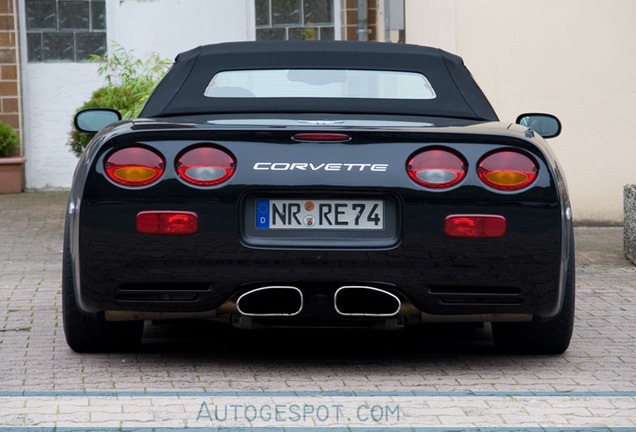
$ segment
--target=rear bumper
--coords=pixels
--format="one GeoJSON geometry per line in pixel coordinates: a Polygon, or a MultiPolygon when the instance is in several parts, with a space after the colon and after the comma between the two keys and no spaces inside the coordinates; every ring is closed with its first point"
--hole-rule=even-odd
{"type": "Polygon", "coordinates": [[[556,315],[560,308],[562,264],[562,222],[560,206],[538,206],[446,205],[426,203],[400,206],[402,214],[397,245],[389,249],[362,249],[354,250],[293,248],[283,249],[246,247],[241,242],[241,228],[238,205],[232,202],[203,205],[164,204],[162,209],[195,211],[200,217],[200,232],[186,236],[161,236],[143,235],[136,232],[134,222],[138,211],[159,209],[135,203],[84,203],[82,205],[75,260],[79,285],[76,289],[80,308],[90,314],[108,311],[129,311],[165,313],[175,317],[213,311],[250,289],[261,286],[281,285],[298,287],[307,301],[307,308],[289,321],[326,322],[340,319],[334,311],[333,294],[343,285],[359,285],[382,288],[398,296],[403,304],[429,315],[522,314],[537,315],[546,318],[556,315]],[[506,236],[494,239],[466,239],[448,238],[441,232],[446,215],[460,213],[500,214],[509,221],[506,236]]]}

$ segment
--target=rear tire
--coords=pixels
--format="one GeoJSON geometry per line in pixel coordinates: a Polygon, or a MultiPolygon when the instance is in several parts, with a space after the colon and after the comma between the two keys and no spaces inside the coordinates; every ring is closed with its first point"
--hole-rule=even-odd
{"type": "Polygon", "coordinates": [[[531,322],[523,323],[492,323],[493,338],[497,349],[504,352],[528,354],[561,354],[566,351],[569,346],[573,331],[575,311],[575,259],[573,233],[571,231],[571,237],[564,297],[562,308],[557,316],[547,321],[536,318],[531,322]]]}
{"type": "Polygon", "coordinates": [[[70,348],[77,352],[84,353],[89,352],[128,351],[137,348],[141,343],[144,321],[107,322],[101,315],[90,316],[83,313],[78,307],[75,292],[75,284],[72,266],[72,259],[70,251],[70,237],[68,215],[65,224],[63,252],[63,272],[62,289],[63,323],[66,340],[70,348]]]}

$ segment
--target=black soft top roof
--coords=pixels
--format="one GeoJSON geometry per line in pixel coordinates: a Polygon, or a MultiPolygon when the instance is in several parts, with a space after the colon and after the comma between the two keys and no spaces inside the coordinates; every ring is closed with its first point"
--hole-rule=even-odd
{"type": "Polygon", "coordinates": [[[196,114],[268,113],[325,113],[436,116],[494,121],[499,120],[490,104],[459,57],[439,49],[412,45],[364,42],[300,41],[293,42],[278,41],[274,42],[236,42],[202,46],[178,55],[173,66],[150,97],[140,116],[145,117],[160,117],[196,114]],[[260,69],[292,69],[296,68],[339,69],[373,69],[393,71],[418,72],[425,75],[437,93],[436,99],[427,100],[300,98],[237,98],[205,97],[204,92],[213,76],[220,71],[260,69]]]}

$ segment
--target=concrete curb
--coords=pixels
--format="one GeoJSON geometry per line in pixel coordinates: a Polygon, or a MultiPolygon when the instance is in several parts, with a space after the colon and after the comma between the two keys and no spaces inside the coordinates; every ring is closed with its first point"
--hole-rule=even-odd
{"type": "Polygon", "coordinates": [[[636,184],[632,184],[624,186],[624,251],[627,258],[636,264],[636,184]]]}

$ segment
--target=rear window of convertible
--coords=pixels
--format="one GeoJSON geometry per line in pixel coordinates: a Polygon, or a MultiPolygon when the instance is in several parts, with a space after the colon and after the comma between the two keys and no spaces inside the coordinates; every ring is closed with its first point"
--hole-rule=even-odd
{"type": "Polygon", "coordinates": [[[427,78],[422,73],[395,71],[341,69],[268,69],[266,70],[235,70],[218,72],[210,81],[204,93],[205,97],[240,98],[358,98],[381,99],[436,99],[436,93],[427,78]]]}

